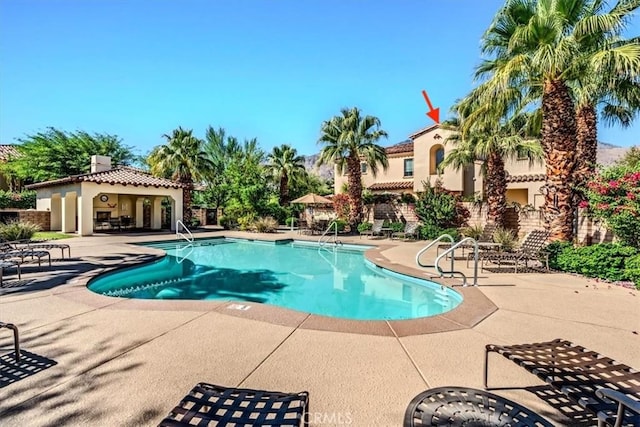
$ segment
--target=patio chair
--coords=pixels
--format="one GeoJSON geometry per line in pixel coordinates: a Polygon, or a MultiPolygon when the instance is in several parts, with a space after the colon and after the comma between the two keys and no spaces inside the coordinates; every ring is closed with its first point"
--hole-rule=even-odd
{"type": "Polygon", "coordinates": [[[418,230],[419,226],[419,222],[415,221],[408,221],[405,225],[405,229],[401,232],[395,232],[391,234],[391,238],[393,239],[397,238],[402,239],[407,239],[410,237],[417,238],[418,230]]]}
{"type": "Polygon", "coordinates": [[[16,363],[20,362],[21,352],[20,354],[19,334],[18,327],[11,323],[0,322],[0,329],[6,328],[7,329],[12,330],[14,339],[14,354],[16,363]]]}
{"type": "Polygon", "coordinates": [[[44,242],[40,242],[36,241],[27,240],[18,242],[16,249],[25,249],[29,250],[40,249],[48,250],[55,249],[61,249],[61,258],[64,259],[65,249],[68,253],[68,258],[70,258],[70,247],[68,244],[60,243],[49,242],[49,241],[44,242]]]}
{"type": "Polygon", "coordinates": [[[48,260],[49,267],[51,267],[51,256],[50,252],[46,251],[41,251],[30,249],[15,249],[11,250],[0,251],[0,260],[4,261],[8,261],[18,259],[20,260],[20,264],[25,264],[25,259],[29,257],[33,261],[37,258],[38,266],[41,267],[42,258],[47,258],[48,260]]]}
{"type": "Polygon", "coordinates": [[[6,268],[10,268],[15,267],[17,271],[18,279],[19,281],[21,278],[21,269],[20,264],[18,261],[14,260],[0,260],[0,287],[2,287],[3,283],[3,279],[4,271],[6,268]]]}
{"type": "Polygon", "coordinates": [[[526,269],[529,261],[542,261],[548,272],[549,268],[548,259],[548,254],[542,252],[543,249],[549,236],[548,232],[541,230],[532,230],[525,238],[518,249],[512,252],[498,251],[484,251],[479,254],[479,259],[481,262],[481,270],[484,271],[484,260],[497,264],[499,269],[503,262],[512,263],[516,274],[518,270],[518,265],[523,263],[526,269]]]}
{"type": "Polygon", "coordinates": [[[404,427],[433,426],[535,426],[550,427],[554,425],[531,410],[508,399],[482,390],[458,387],[441,387],[424,391],[413,398],[405,412],[404,427]]]}
{"type": "Polygon", "coordinates": [[[384,224],[384,220],[382,219],[377,219],[373,221],[372,229],[368,230],[363,230],[360,234],[360,238],[364,235],[369,235],[371,239],[374,235],[382,235],[382,229],[384,224]]]}
{"type": "Polygon", "coordinates": [[[284,426],[293,427],[308,426],[308,392],[292,393],[287,393],[237,388],[230,388],[204,383],[198,383],[182,400],[159,425],[159,427],[194,426],[216,425],[221,426],[284,426]]]}

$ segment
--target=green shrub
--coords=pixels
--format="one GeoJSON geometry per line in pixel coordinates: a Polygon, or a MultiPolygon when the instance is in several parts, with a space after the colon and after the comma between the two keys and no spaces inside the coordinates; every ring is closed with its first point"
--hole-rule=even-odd
{"type": "Polygon", "coordinates": [[[640,290],[640,253],[626,259],[625,264],[625,275],[624,279],[632,282],[635,284],[636,288],[640,290]]]}
{"type": "Polygon", "coordinates": [[[278,225],[278,221],[271,217],[261,217],[254,221],[252,228],[256,231],[262,233],[271,233],[276,232],[278,225]]]}
{"type": "Polygon", "coordinates": [[[470,215],[470,213],[461,202],[458,196],[446,190],[438,183],[432,187],[429,182],[423,182],[424,190],[418,194],[415,210],[417,216],[426,228],[427,233],[431,236],[435,235],[434,230],[442,230],[452,228],[458,228],[465,225],[470,215]]]}
{"type": "Polygon", "coordinates": [[[483,226],[478,224],[478,225],[469,226],[462,229],[462,234],[466,237],[470,237],[476,240],[478,240],[482,235],[484,231],[484,230],[483,226]]]}
{"type": "Polygon", "coordinates": [[[190,221],[190,226],[194,228],[196,228],[200,226],[201,224],[201,222],[199,218],[192,217],[190,221]]]}
{"type": "Polygon", "coordinates": [[[497,227],[493,235],[493,241],[501,245],[500,249],[504,251],[512,251],[516,245],[517,241],[517,237],[515,233],[511,230],[500,227],[497,227]]]}
{"type": "Polygon", "coordinates": [[[414,204],[416,201],[416,199],[414,195],[410,193],[402,193],[400,196],[400,201],[401,203],[410,204],[414,204]]]}
{"type": "Polygon", "coordinates": [[[242,216],[238,218],[237,222],[238,222],[239,229],[243,231],[248,231],[253,230],[253,226],[255,221],[255,216],[252,214],[248,214],[242,216]]]}
{"type": "Polygon", "coordinates": [[[549,267],[555,270],[560,270],[558,259],[559,255],[565,251],[569,251],[573,252],[574,248],[572,243],[565,241],[556,241],[549,244],[544,248],[544,252],[548,254],[549,267]]]}
{"type": "Polygon", "coordinates": [[[458,228],[443,228],[435,227],[432,225],[426,224],[421,226],[419,234],[420,238],[427,240],[431,240],[435,239],[444,234],[448,234],[452,236],[455,242],[460,239],[460,234],[458,228]]]}
{"type": "Polygon", "coordinates": [[[10,221],[6,223],[0,223],[0,237],[6,241],[29,240],[33,237],[35,233],[41,230],[40,226],[29,222],[14,221],[10,221]]]}
{"type": "Polygon", "coordinates": [[[1,190],[0,191],[0,208],[29,209],[36,209],[36,191],[24,191],[19,193],[1,190]]]}
{"type": "Polygon", "coordinates": [[[560,270],[582,274],[589,277],[595,277],[607,280],[616,281],[625,280],[625,262],[627,258],[634,257],[638,254],[638,249],[616,243],[606,243],[572,249],[566,248],[559,253],[557,257],[557,265],[560,270]]]}
{"type": "Polygon", "coordinates": [[[459,229],[455,228],[446,228],[448,229],[441,230],[440,235],[445,234],[447,234],[453,237],[454,241],[458,241],[461,239],[461,235],[459,229]]]}
{"type": "Polygon", "coordinates": [[[345,230],[346,226],[349,223],[345,220],[341,219],[335,219],[334,222],[336,223],[338,232],[342,232],[345,230]]]}
{"type": "Polygon", "coordinates": [[[363,222],[359,224],[358,224],[357,228],[359,233],[360,233],[371,230],[373,226],[374,225],[370,222],[363,222]]]}
{"type": "Polygon", "coordinates": [[[234,217],[230,215],[222,215],[224,216],[220,216],[219,221],[220,225],[225,229],[229,229],[234,228],[237,224],[237,219],[234,217]]]}
{"type": "Polygon", "coordinates": [[[293,223],[293,227],[294,226],[298,223],[298,219],[294,217],[288,217],[287,219],[286,217],[285,223],[287,227],[291,227],[293,223]]]}
{"type": "Polygon", "coordinates": [[[390,222],[389,228],[391,228],[392,232],[401,232],[404,230],[405,226],[405,224],[401,222],[392,222],[391,224],[390,222]]]}

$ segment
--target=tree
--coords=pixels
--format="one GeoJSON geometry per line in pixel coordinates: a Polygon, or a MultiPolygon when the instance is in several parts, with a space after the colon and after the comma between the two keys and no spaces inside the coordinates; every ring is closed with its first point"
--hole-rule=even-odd
{"type": "Polygon", "coordinates": [[[504,216],[507,208],[505,158],[529,158],[530,162],[542,159],[542,150],[536,138],[539,134],[539,113],[520,113],[507,116],[509,109],[497,100],[491,104],[477,104],[482,97],[477,95],[485,88],[481,85],[466,98],[458,102],[453,108],[458,117],[445,123],[443,127],[453,128],[454,132],[445,142],[452,142],[456,145],[446,156],[440,166],[441,169],[451,166],[458,170],[478,161],[482,161],[481,171],[484,176],[484,190],[488,207],[488,221],[504,226],[504,216]],[[482,110],[482,114],[478,114],[478,110],[482,110]]]}
{"type": "Polygon", "coordinates": [[[361,162],[366,163],[372,175],[376,176],[380,165],[385,170],[389,167],[386,152],[384,148],[375,143],[383,137],[387,137],[386,131],[380,129],[381,124],[379,118],[372,116],[362,116],[360,109],[355,108],[343,108],[340,115],[334,116],[329,120],[322,123],[319,143],[323,145],[317,165],[328,164],[336,164],[338,173],[342,173],[346,170],[348,174],[348,187],[351,206],[349,220],[352,230],[356,229],[357,225],[361,220],[363,207],[362,198],[361,162]]]}
{"type": "Polygon", "coordinates": [[[279,190],[279,197],[278,201],[281,206],[285,206],[289,200],[289,188],[291,183],[300,179],[306,175],[306,170],[304,164],[304,157],[297,155],[297,150],[288,145],[284,144],[279,147],[273,147],[272,151],[267,158],[268,162],[266,168],[267,173],[271,175],[277,182],[279,190]]]}
{"type": "Polygon", "coordinates": [[[191,221],[191,209],[192,193],[194,186],[194,181],[201,181],[212,171],[212,163],[203,148],[203,142],[192,135],[192,130],[186,130],[180,127],[174,130],[171,135],[165,134],[166,144],[155,147],[147,159],[153,173],[159,176],[165,176],[169,174],[175,180],[183,185],[183,219],[188,225],[191,221]]]}
{"type": "Polygon", "coordinates": [[[29,135],[19,140],[20,144],[15,147],[19,155],[11,158],[3,167],[11,177],[15,177],[27,184],[37,182],[47,181],[90,172],[91,155],[98,155],[109,156],[113,166],[128,165],[137,160],[130,147],[123,145],[121,139],[114,135],[97,133],[91,134],[85,131],[67,132],[51,127],[44,131],[29,135]]]}
{"type": "Polygon", "coordinates": [[[640,50],[637,43],[620,48],[600,43],[603,34],[612,37],[618,37],[624,29],[629,16],[639,5],[638,0],[620,0],[608,11],[603,11],[605,4],[602,0],[507,0],[506,4],[497,14],[482,39],[482,51],[492,57],[479,66],[478,75],[487,78],[493,90],[488,92],[500,93],[510,87],[518,87],[531,102],[541,104],[542,114],[541,143],[546,163],[545,201],[543,212],[552,240],[572,240],[574,220],[572,175],[576,164],[577,133],[575,105],[570,88],[571,81],[579,77],[581,64],[590,63],[592,72],[597,73],[613,69],[622,74],[630,76],[640,60],[637,55],[640,50]]]}

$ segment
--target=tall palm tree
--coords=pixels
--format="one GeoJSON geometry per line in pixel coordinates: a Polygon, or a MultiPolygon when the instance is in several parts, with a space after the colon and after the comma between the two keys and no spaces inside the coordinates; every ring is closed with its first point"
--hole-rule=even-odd
{"type": "Polygon", "coordinates": [[[513,114],[507,117],[508,109],[497,100],[491,104],[477,104],[483,98],[477,95],[485,88],[481,86],[472,91],[467,98],[457,102],[453,109],[456,116],[443,124],[443,128],[455,131],[445,142],[456,145],[445,157],[440,166],[441,170],[450,165],[458,170],[478,161],[482,161],[481,171],[484,177],[484,190],[488,208],[488,221],[503,227],[507,207],[506,190],[507,184],[505,166],[505,160],[509,158],[529,158],[530,162],[542,160],[542,150],[538,139],[539,135],[540,116],[538,112],[513,114]],[[501,117],[500,121],[494,118],[501,117]]]}
{"type": "Polygon", "coordinates": [[[348,191],[350,202],[349,222],[353,230],[361,220],[363,206],[362,197],[361,162],[365,162],[375,178],[381,165],[385,171],[388,167],[388,161],[385,149],[375,143],[387,135],[387,131],[380,129],[381,123],[378,118],[370,115],[362,116],[360,108],[342,108],[341,114],[321,123],[321,135],[318,142],[323,145],[318,161],[318,165],[327,164],[336,164],[338,173],[342,174],[346,170],[348,174],[348,191]]]}
{"type": "Polygon", "coordinates": [[[272,151],[267,158],[268,162],[266,166],[267,173],[271,175],[277,182],[279,187],[279,205],[284,206],[289,200],[289,188],[290,184],[303,176],[306,171],[304,163],[304,157],[297,154],[297,150],[286,144],[284,144],[279,147],[273,147],[272,151]]]}
{"type": "Polygon", "coordinates": [[[183,220],[188,224],[191,220],[191,205],[194,182],[202,180],[212,168],[212,163],[203,148],[203,142],[192,135],[192,130],[186,130],[180,127],[172,131],[171,135],[165,134],[166,144],[155,147],[149,155],[148,160],[152,173],[157,175],[164,176],[170,175],[175,180],[183,185],[183,220]]]}
{"type": "Polygon", "coordinates": [[[483,38],[483,53],[493,56],[478,69],[480,76],[487,78],[495,91],[499,92],[509,87],[520,87],[532,100],[537,92],[542,94],[534,101],[540,103],[542,111],[541,143],[544,153],[546,169],[544,216],[553,240],[571,240],[573,236],[573,198],[572,175],[576,162],[577,134],[575,107],[569,83],[576,78],[577,64],[590,62],[595,73],[607,69],[614,69],[623,74],[632,73],[640,59],[636,56],[638,45],[621,49],[608,48],[598,42],[603,33],[611,37],[618,36],[624,29],[631,13],[640,6],[640,0],[619,0],[609,11],[604,11],[605,2],[601,0],[507,0],[506,4],[497,14],[483,38]]]}

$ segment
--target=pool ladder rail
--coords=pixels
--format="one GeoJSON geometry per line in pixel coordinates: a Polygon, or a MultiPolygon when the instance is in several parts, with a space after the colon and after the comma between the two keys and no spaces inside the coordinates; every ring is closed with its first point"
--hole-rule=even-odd
{"type": "Polygon", "coordinates": [[[176,228],[176,238],[179,239],[181,238],[191,243],[194,241],[194,237],[190,230],[188,228],[181,220],[177,220],[175,230],[176,228]],[[185,234],[181,231],[181,228],[187,233],[185,234]]]}
{"type": "Polygon", "coordinates": [[[338,239],[338,223],[334,220],[329,223],[327,228],[320,237],[318,241],[319,246],[323,247],[327,243],[331,243],[336,246],[344,244],[338,239]],[[330,233],[332,226],[334,230],[333,236],[330,233]],[[330,241],[332,236],[333,238],[333,242],[330,241]]]}
{"type": "Polygon", "coordinates": [[[473,245],[474,259],[474,263],[473,286],[478,286],[477,280],[478,276],[478,258],[479,250],[477,241],[471,237],[467,237],[455,243],[452,236],[448,234],[443,234],[419,251],[416,255],[415,259],[418,266],[426,268],[434,268],[439,277],[449,277],[460,276],[463,280],[463,286],[468,286],[467,277],[463,272],[454,270],[455,250],[461,246],[470,243],[473,245]],[[451,246],[445,250],[442,254],[437,255],[433,263],[434,264],[424,264],[420,261],[420,257],[428,250],[445,239],[449,241],[451,246]],[[449,270],[443,270],[440,266],[441,260],[450,254],[451,260],[449,270]]]}

